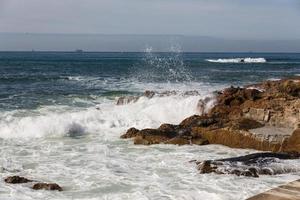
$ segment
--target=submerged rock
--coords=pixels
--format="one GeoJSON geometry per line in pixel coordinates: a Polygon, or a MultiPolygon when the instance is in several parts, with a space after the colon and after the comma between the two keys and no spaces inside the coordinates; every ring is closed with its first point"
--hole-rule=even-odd
{"type": "Polygon", "coordinates": [[[33,180],[28,179],[24,177],[16,176],[10,176],[6,178],[3,180],[7,183],[14,184],[19,184],[24,183],[33,182],[33,180]]]}
{"type": "MultiPolygon", "coordinates": [[[[35,183],[32,187],[32,189],[36,190],[40,190],[44,189],[45,190],[56,190],[61,191],[63,190],[58,184],[54,183],[35,183]]],[[[14,184],[20,184],[24,183],[35,182],[35,181],[28,179],[24,177],[16,176],[10,176],[6,178],[3,180],[7,183],[14,184]]]]}
{"type": "Polygon", "coordinates": [[[287,173],[289,170],[282,170],[274,169],[274,163],[278,163],[283,160],[292,159],[300,159],[300,154],[296,153],[273,153],[267,152],[269,153],[259,153],[249,154],[249,155],[230,158],[214,160],[207,160],[200,162],[196,162],[198,169],[201,174],[211,173],[222,174],[232,174],[240,176],[259,177],[259,175],[271,175],[283,173],[287,173]]]}
{"type": "Polygon", "coordinates": [[[54,183],[37,183],[33,185],[32,188],[32,189],[37,190],[52,190],[63,191],[63,190],[58,184],[54,183]]]}

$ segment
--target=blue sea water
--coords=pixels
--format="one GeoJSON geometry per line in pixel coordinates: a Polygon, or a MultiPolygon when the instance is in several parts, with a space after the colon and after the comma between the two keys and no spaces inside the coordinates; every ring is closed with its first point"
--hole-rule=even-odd
{"type": "MultiPolygon", "coordinates": [[[[66,105],[74,104],[73,100],[75,97],[81,99],[90,99],[94,96],[101,97],[118,96],[122,95],[139,93],[148,88],[138,88],[133,86],[145,84],[174,83],[181,83],[185,84],[190,82],[197,83],[232,85],[242,85],[257,82],[268,79],[273,79],[287,77],[300,74],[300,54],[277,53],[273,54],[263,53],[259,54],[255,53],[155,53],[148,52],[136,53],[95,53],[39,52],[0,52],[0,110],[15,109],[34,109],[40,106],[53,104],[66,105]],[[253,63],[233,62],[218,62],[218,59],[233,59],[235,58],[264,58],[266,62],[253,63]],[[208,62],[207,59],[215,59],[217,62],[208,62]]],[[[90,106],[78,104],[74,106],[90,106]]]]}
{"type": "Polygon", "coordinates": [[[195,159],[201,160],[223,158],[248,154],[255,151],[244,149],[231,149],[220,145],[192,146],[161,145],[145,146],[134,146],[132,140],[121,140],[119,136],[132,126],[139,128],[156,128],[162,123],[178,123],[186,117],[199,113],[197,106],[198,100],[212,95],[215,90],[220,90],[231,85],[240,86],[269,79],[273,80],[300,75],[300,54],[280,53],[184,53],[180,52],[156,53],[149,51],[138,53],[46,52],[0,52],[0,199],[22,200],[27,199],[94,199],[204,199],[219,200],[244,199],[273,187],[298,178],[300,174],[300,161],[288,161],[276,164],[279,169],[289,171],[285,174],[276,176],[262,176],[258,179],[249,177],[223,176],[212,174],[200,175],[194,164],[188,161],[195,159]],[[10,175],[18,175],[45,182],[55,182],[63,187],[64,192],[33,191],[30,184],[10,185],[1,180],[10,175]],[[136,102],[124,105],[115,105],[118,97],[142,94],[146,89],[158,92],[170,92],[164,96],[155,96],[150,99],[143,97],[136,102]],[[183,95],[187,91],[197,91],[187,95],[183,95]]]}

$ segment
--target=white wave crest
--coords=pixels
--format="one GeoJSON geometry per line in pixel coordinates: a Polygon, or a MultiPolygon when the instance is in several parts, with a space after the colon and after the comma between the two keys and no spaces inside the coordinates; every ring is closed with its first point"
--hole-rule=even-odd
{"type": "Polygon", "coordinates": [[[140,98],[137,103],[119,106],[115,105],[115,101],[111,101],[99,104],[97,107],[92,107],[85,109],[62,112],[58,106],[56,111],[52,107],[48,109],[44,108],[39,110],[37,114],[27,114],[20,116],[16,115],[16,113],[8,113],[2,114],[0,124],[0,138],[30,138],[34,137],[38,138],[43,137],[66,137],[64,136],[75,137],[87,134],[104,134],[112,131],[116,133],[120,134],[127,129],[133,126],[138,128],[153,127],[153,128],[157,127],[162,123],[178,123],[184,118],[197,113],[197,104],[201,96],[190,96],[174,95],[176,96],[159,97],[155,97],[151,99],[144,97],[140,98]]]}
{"type": "Polygon", "coordinates": [[[265,63],[268,61],[264,58],[221,58],[219,59],[206,59],[206,61],[216,63],[265,63]]]}

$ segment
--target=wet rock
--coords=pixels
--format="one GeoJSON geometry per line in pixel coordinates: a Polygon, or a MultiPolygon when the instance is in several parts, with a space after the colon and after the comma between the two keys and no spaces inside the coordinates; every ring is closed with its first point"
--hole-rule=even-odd
{"type": "Polygon", "coordinates": [[[198,115],[194,115],[184,120],[179,124],[180,126],[185,128],[200,127],[207,127],[214,124],[218,122],[218,119],[204,115],[200,116],[198,115]]]}
{"type": "Polygon", "coordinates": [[[195,90],[193,91],[187,91],[182,94],[185,96],[197,96],[201,94],[197,91],[195,90]]]}
{"type": "MultiPolygon", "coordinates": [[[[257,173],[257,171],[253,170],[252,171],[248,170],[246,170],[242,172],[241,173],[240,175],[242,176],[253,177],[259,177],[257,173]]],[[[253,169],[252,167],[251,169],[253,169]]]]}
{"type": "Polygon", "coordinates": [[[247,130],[259,128],[264,126],[265,125],[257,121],[252,119],[242,118],[243,119],[239,119],[235,121],[231,122],[230,127],[234,129],[243,130],[247,130]]]}
{"type": "MultiPolygon", "coordinates": [[[[146,129],[140,130],[132,129],[122,136],[122,138],[134,138],[138,137],[135,142],[137,144],[147,144],[166,143],[183,145],[184,144],[219,144],[228,146],[234,148],[248,148],[266,151],[281,152],[300,152],[299,130],[300,118],[300,99],[298,94],[300,90],[300,78],[294,79],[275,81],[268,81],[243,88],[237,87],[231,87],[215,94],[214,106],[209,111],[205,111],[205,105],[210,99],[199,101],[198,105],[201,115],[194,115],[185,119],[179,125],[163,124],[157,129],[146,129]],[[287,132],[259,132],[257,135],[255,130],[263,127],[286,128],[287,132]],[[293,133],[290,129],[298,128],[293,133]]],[[[145,96],[153,97],[153,93],[149,91],[145,96]]],[[[160,93],[158,96],[164,94],[160,93]]]]}
{"type": "Polygon", "coordinates": [[[187,139],[179,137],[175,137],[171,139],[166,141],[165,144],[169,144],[180,145],[184,145],[191,144],[191,141],[187,139]]]}
{"type": "Polygon", "coordinates": [[[216,172],[217,166],[212,164],[211,161],[204,161],[199,164],[198,165],[198,170],[199,170],[201,174],[211,173],[216,172]]]}
{"type": "Polygon", "coordinates": [[[144,96],[148,98],[152,98],[155,94],[155,92],[154,91],[150,91],[148,90],[144,92],[143,96],[144,96]]]}
{"type": "Polygon", "coordinates": [[[54,183],[37,183],[33,185],[32,188],[32,189],[37,190],[51,190],[51,191],[55,190],[59,191],[63,191],[63,190],[58,184],[54,183]]]}
{"type": "Polygon", "coordinates": [[[262,168],[261,170],[261,174],[264,175],[274,175],[274,171],[270,168],[262,168]]]}
{"type": "Polygon", "coordinates": [[[128,138],[132,138],[137,136],[139,132],[139,130],[133,127],[129,129],[128,129],[126,133],[121,136],[121,138],[125,139],[128,138]]]}
{"type": "Polygon", "coordinates": [[[134,138],[134,144],[144,145],[148,145],[164,143],[165,141],[169,140],[169,138],[164,136],[156,135],[152,135],[148,134],[150,135],[141,135],[134,138]]]}
{"type": "Polygon", "coordinates": [[[163,124],[157,129],[164,132],[170,132],[168,133],[176,132],[177,128],[178,130],[178,125],[168,124],[163,124]]]}
{"type": "Polygon", "coordinates": [[[207,139],[199,137],[194,137],[191,139],[191,143],[195,145],[208,145],[209,143],[209,141],[207,139]]]}
{"type": "Polygon", "coordinates": [[[275,158],[283,160],[294,159],[298,159],[300,158],[300,154],[296,153],[279,153],[266,152],[262,153],[255,153],[243,156],[236,157],[223,159],[219,159],[216,161],[229,162],[241,162],[247,164],[249,164],[258,163],[262,161],[264,162],[266,161],[273,162],[273,159],[271,158],[275,158]]]}
{"type": "Polygon", "coordinates": [[[136,102],[141,97],[133,96],[122,96],[124,97],[119,97],[117,101],[117,105],[123,105],[136,102]]]}
{"type": "Polygon", "coordinates": [[[6,178],[3,180],[7,183],[14,184],[18,184],[31,182],[33,181],[24,177],[16,176],[10,176],[6,178]]]}
{"type": "Polygon", "coordinates": [[[259,175],[271,175],[289,172],[285,170],[277,171],[271,168],[274,167],[274,163],[277,163],[287,159],[300,159],[300,154],[278,153],[254,153],[249,155],[230,158],[214,160],[208,160],[200,162],[196,162],[198,170],[201,174],[206,173],[229,174],[233,174],[238,176],[259,177],[259,175]]]}

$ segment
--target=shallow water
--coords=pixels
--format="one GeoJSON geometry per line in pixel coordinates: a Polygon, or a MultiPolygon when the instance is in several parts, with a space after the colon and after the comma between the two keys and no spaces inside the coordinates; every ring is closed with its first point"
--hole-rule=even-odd
{"type": "Polygon", "coordinates": [[[0,199],[150,199],[244,199],[272,187],[297,179],[299,175],[300,161],[286,161],[275,166],[284,170],[292,169],[292,172],[274,176],[261,176],[259,179],[229,175],[199,174],[194,163],[188,162],[195,159],[202,160],[244,155],[255,151],[252,150],[232,149],[218,145],[200,146],[177,146],[169,145],[135,146],[131,140],[121,140],[119,136],[132,126],[139,128],[157,127],[162,123],[178,123],[184,118],[197,113],[197,100],[213,95],[213,91],[232,85],[242,85],[268,79],[280,78],[300,73],[299,54],[185,54],[178,52],[170,54],[156,54],[147,52],[140,53],[0,53],[0,131],[0,173],[1,179],[9,175],[19,175],[46,182],[56,182],[64,188],[64,192],[32,191],[29,184],[19,185],[9,185],[0,180],[0,199]],[[148,99],[144,97],[132,104],[117,106],[116,99],[123,95],[139,95],[146,90],[163,91],[178,91],[176,95],[148,99]],[[266,63],[209,63],[206,59],[250,58],[266,58],[266,63]],[[183,92],[195,90],[200,93],[193,96],[183,96],[183,92]]]}

